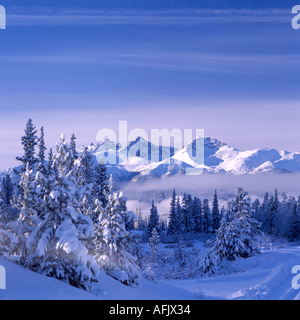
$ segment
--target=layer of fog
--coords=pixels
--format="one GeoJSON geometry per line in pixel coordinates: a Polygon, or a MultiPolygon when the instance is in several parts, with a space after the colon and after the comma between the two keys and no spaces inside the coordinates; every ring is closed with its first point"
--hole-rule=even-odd
{"type": "Polygon", "coordinates": [[[257,198],[262,199],[266,192],[273,193],[276,188],[280,196],[285,193],[289,196],[300,197],[300,173],[287,174],[289,173],[277,174],[271,173],[269,174],[246,175],[212,174],[204,174],[197,176],[189,176],[183,175],[171,177],[163,179],[153,179],[139,183],[130,183],[123,188],[123,193],[128,199],[128,206],[130,210],[134,210],[139,207],[147,211],[150,207],[152,200],[156,201],[157,207],[161,206],[164,212],[167,210],[170,197],[174,188],[176,189],[176,193],[181,196],[185,193],[189,193],[193,196],[198,196],[200,199],[207,198],[211,201],[216,188],[218,193],[221,205],[226,205],[226,202],[234,196],[238,187],[242,186],[247,191],[252,200],[257,198]]]}

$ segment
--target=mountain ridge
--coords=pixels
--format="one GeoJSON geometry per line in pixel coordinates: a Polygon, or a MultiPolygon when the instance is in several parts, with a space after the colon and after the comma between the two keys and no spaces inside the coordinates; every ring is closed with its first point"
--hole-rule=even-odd
{"type": "Polygon", "coordinates": [[[289,173],[300,172],[300,152],[289,152],[285,150],[277,150],[273,148],[260,148],[242,151],[229,145],[221,140],[209,137],[202,138],[198,137],[189,142],[186,146],[180,149],[166,146],[158,146],[153,144],[142,137],[136,139],[128,143],[128,145],[123,147],[114,143],[115,149],[111,148],[112,144],[105,141],[89,149],[96,159],[107,159],[107,154],[113,154],[117,161],[115,164],[107,163],[108,171],[111,174],[118,180],[131,180],[134,182],[147,180],[153,178],[165,178],[176,175],[185,174],[187,168],[202,169],[204,173],[226,173],[237,175],[280,172],[281,173],[289,173]],[[204,149],[204,164],[196,164],[191,154],[194,152],[196,140],[201,138],[204,149]],[[151,153],[152,147],[159,151],[159,161],[155,162],[151,161],[151,153]],[[128,157],[124,163],[124,157],[119,157],[120,153],[128,157]]]}

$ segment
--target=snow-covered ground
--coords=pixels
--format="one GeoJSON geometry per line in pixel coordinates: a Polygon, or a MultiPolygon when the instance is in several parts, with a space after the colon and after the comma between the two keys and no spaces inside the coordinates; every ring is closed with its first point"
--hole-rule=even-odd
{"type": "Polygon", "coordinates": [[[206,299],[242,299],[251,300],[256,299],[260,300],[264,299],[273,300],[285,300],[300,299],[300,291],[296,290],[292,288],[292,280],[295,276],[291,271],[294,266],[300,264],[300,247],[284,247],[284,248],[267,251],[257,256],[241,260],[234,264],[235,273],[234,274],[211,277],[204,277],[199,279],[187,280],[166,281],[167,284],[182,288],[190,291],[194,291],[199,298],[206,299]]]}
{"type": "Polygon", "coordinates": [[[287,300],[294,299],[300,299],[300,291],[292,288],[292,280],[295,276],[291,271],[295,265],[300,265],[300,247],[285,247],[267,251],[257,256],[236,262],[233,266],[235,270],[234,274],[183,280],[165,280],[157,284],[144,280],[140,287],[128,287],[102,273],[99,277],[99,282],[92,293],[75,288],[55,279],[46,277],[27,270],[4,258],[0,258],[0,264],[6,268],[6,290],[0,290],[0,299],[44,300],[48,299],[65,300],[88,299],[131,300],[181,300],[204,299],[283,299],[287,300]]]}

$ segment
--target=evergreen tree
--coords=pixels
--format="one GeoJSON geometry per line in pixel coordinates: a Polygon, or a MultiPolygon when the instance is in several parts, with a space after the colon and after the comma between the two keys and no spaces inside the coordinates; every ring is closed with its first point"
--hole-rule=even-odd
{"type": "Polygon", "coordinates": [[[149,237],[150,237],[154,228],[159,232],[160,232],[159,227],[159,217],[157,208],[154,203],[154,201],[152,201],[152,205],[151,206],[149,219],[147,227],[147,233],[149,237]]]}
{"type": "Polygon", "coordinates": [[[173,192],[170,205],[169,217],[169,221],[167,235],[173,237],[174,237],[178,236],[180,229],[179,231],[180,225],[180,216],[178,216],[178,212],[176,206],[176,192],[174,188],[173,192]]]}
{"type": "Polygon", "coordinates": [[[45,151],[48,149],[45,147],[44,134],[44,129],[45,128],[41,127],[40,132],[40,136],[38,140],[38,150],[39,148],[38,157],[38,161],[37,170],[41,172],[43,175],[47,176],[48,174],[48,173],[45,162],[45,151]]]}
{"type": "Polygon", "coordinates": [[[71,135],[70,144],[70,159],[69,170],[71,170],[74,166],[75,161],[79,158],[79,156],[76,147],[76,137],[74,133],[71,135]]]}
{"type": "Polygon", "coordinates": [[[44,197],[46,209],[46,213],[44,218],[30,235],[27,241],[27,248],[31,253],[26,261],[28,266],[35,271],[40,272],[48,276],[57,278],[79,288],[88,289],[93,281],[96,281],[96,276],[98,268],[94,260],[88,253],[84,241],[93,235],[93,228],[92,221],[80,211],[80,203],[85,192],[84,187],[77,188],[73,170],[69,171],[70,158],[69,147],[65,140],[64,135],[61,135],[60,141],[57,145],[57,155],[55,156],[52,168],[53,174],[50,178],[44,178],[44,185],[48,184],[49,188],[48,193],[44,197]]]}
{"type": "Polygon", "coordinates": [[[295,202],[293,209],[289,218],[288,224],[287,237],[290,242],[295,241],[300,239],[300,208],[295,202]]]}
{"type": "Polygon", "coordinates": [[[34,166],[38,160],[37,159],[34,155],[35,155],[35,147],[37,144],[37,139],[38,139],[36,135],[37,131],[36,131],[31,119],[29,119],[26,125],[25,134],[21,139],[24,151],[24,156],[15,158],[23,164],[23,171],[25,171],[27,162],[29,165],[29,170],[33,169],[34,166]]]}
{"type": "Polygon", "coordinates": [[[207,233],[211,232],[211,213],[209,205],[209,203],[208,199],[204,199],[202,202],[201,210],[203,219],[203,232],[207,233]]]}
{"type": "MultiPolygon", "coordinates": [[[[231,242],[230,242],[233,235],[229,235],[229,222],[226,221],[225,217],[223,217],[220,222],[220,226],[216,233],[216,237],[212,251],[216,257],[218,257],[219,261],[223,260],[224,258],[231,257],[233,248],[231,246],[231,242]]],[[[213,258],[211,253],[209,259],[212,257],[214,260],[214,256],[213,258]]]]}
{"type": "Polygon", "coordinates": [[[188,229],[188,217],[189,211],[188,213],[189,208],[188,207],[188,202],[187,195],[185,192],[182,198],[181,207],[181,229],[182,233],[187,233],[188,229]]]}
{"type": "Polygon", "coordinates": [[[53,151],[51,147],[48,154],[47,172],[49,176],[50,174],[51,176],[52,171],[53,161],[53,151]]]}
{"type": "MultiPolygon", "coordinates": [[[[206,255],[200,262],[200,271],[210,276],[218,274],[221,267],[221,258],[212,250],[208,250],[207,254],[206,255]]],[[[222,226],[222,222],[221,220],[221,224],[222,226]]]]}
{"type": "Polygon", "coordinates": [[[20,255],[20,263],[25,266],[27,266],[27,260],[30,252],[29,252],[27,244],[27,240],[28,238],[39,223],[39,220],[36,209],[37,207],[37,196],[34,170],[29,168],[29,163],[27,163],[25,171],[21,175],[20,186],[23,192],[20,194],[15,196],[14,199],[13,204],[15,208],[20,210],[19,216],[17,220],[18,221],[14,221],[9,224],[9,229],[11,229],[15,235],[17,239],[17,245],[13,248],[13,253],[20,255]]]}
{"type": "MultiPolygon", "coordinates": [[[[87,147],[85,147],[83,152],[78,159],[79,163],[78,167],[76,166],[71,169],[75,171],[77,186],[82,187],[87,187],[92,191],[86,194],[85,194],[82,200],[81,204],[81,208],[82,212],[89,216],[93,221],[95,217],[94,214],[94,207],[93,209],[94,199],[93,192],[92,192],[94,185],[94,171],[93,160],[92,156],[87,147]]],[[[69,169],[72,168],[73,157],[70,154],[69,169]]]]}
{"type": "Polygon", "coordinates": [[[11,201],[13,197],[14,188],[13,185],[11,178],[9,174],[5,174],[2,180],[2,190],[1,194],[3,202],[3,206],[5,206],[6,207],[11,206],[11,201]]]}
{"type": "Polygon", "coordinates": [[[264,232],[268,232],[269,226],[269,219],[268,221],[270,214],[270,196],[268,192],[267,191],[264,195],[264,198],[262,203],[260,209],[262,216],[262,229],[264,232]]]}
{"type": "Polygon", "coordinates": [[[190,194],[184,194],[182,201],[182,207],[181,205],[182,210],[181,211],[182,215],[181,216],[182,230],[184,233],[193,232],[193,231],[195,227],[195,223],[193,219],[192,212],[192,198],[190,194]]]}
{"type": "Polygon", "coordinates": [[[191,209],[193,219],[194,223],[194,228],[193,232],[197,233],[202,232],[203,226],[203,222],[201,210],[201,202],[199,198],[195,197],[194,197],[191,209]]]}
{"type": "Polygon", "coordinates": [[[251,210],[250,201],[247,196],[247,192],[242,189],[244,188],[239,188],[232,206],[230,221],[226,221],[225,217],[222,218],[220,226],[217,233],[213,248],[209,250],[206,256],[203,260],[201,266],[202,271],[211,275],[218,273],[223,264],[224,261],[233,261],[239,258],[246,258],[254,254],[259,252],[257,244],[260,240],[259,236],[263,234],[258,229],[260,224],[251,217],[251,210]]]}
{"type": "Polygon", "coordinates": [[[162,274],[162,271],[164,263],[163,260],[160,255],[158,248],[160,241],[159,233],[157,232],[156,228],[154,228],[148,243],[150,250],[149,254],[145,260],[145,265],[143,273],[144,277],[148,279],[149,280],[155,281],[160,278],[161,278],[162,274]]]}
{"type": "Polygon", "coordinates": [[[252,208],[253,216],[257,221],[261,221],[261,223],[263,219],[261,215],[261,204],[259,199],[255,199],[252,204],[252,208]]]}
{"type": "Polygon", "coordinates": [[[76,137],[74,133],[71,135],[70,144],[70,156],[73,161],[77,160],[78,158],[78,153],[76,147],[76,137]]]}
{"type": "Polygon", "coordinates": [[[238,188],[235,200],[233,206],[233,210],[230,223],[224,221],[219,231],[218,231],[214,249],[221,258],[225,258],[230,261],[234,260],[238,257],[246,258],[255,253],[259,252],[257,245],[259,239],[259,235],[263,234],[259,231],[259,223],[251,217],[251,211],[250,200],[246,191],[242,188],[238,188]]]}
{"type": "Polygon", "coordinates": [[[80,157],[79,158],[79,164],[76,174],[77,172],[77,183],[79,186],[83,186],[94,183],[94,170],[93,159],[91,153],[89,152],[87,147],[85,147],[80,157]]]}
{"type": "Polygon", "coordinates": [[[107,169],[104,163],[103,162],[99,162],[96,166],[94,172],[93,196],[97,199],[101,201],[103,208],[105,208],[107,204],[107,200],[106,195],[109,191],[109,185],[108,180],[107,169]]]}
{"type": "Polygon", "coordinates": [[[95,211],[99,216],[98,223],[95,230],[95,242],[96,246],[95,251],[95,257],[101,269],[105,270],[107,274],[127,285],[138,284],[140,280],[140,270],[135,257],[130,254],[133,240],[129,232],[126,231],[125,224],[125,218],[126,212],[123,211],[124,206],[119,202],[123,195],[115,194],[108,195],[107,201],[107,205],[104,209],[101,202],[97,199],[95,201],[95,211]]]}
{"type": "Polygon", "coordinates": [[[214,233],[219,229],[220,225],[220,214],[218,200],[217,194],[217,190],[215,190],[214,198],[213,202],[211,215],[212,219],[211,224],[212,232],[214,233]]]}
{"type": "Polygon", "coordinates": [[[267,213],[268,213],[267,220],[267,232],[271,235],[276,235],[277,232],[276,227],[276,215],[278,214],[279,204],[278,193],[276,188],[274,195],[273,197],[272,195],[269,201],[269,205],[268,207],[269,209],[267,213]]]}

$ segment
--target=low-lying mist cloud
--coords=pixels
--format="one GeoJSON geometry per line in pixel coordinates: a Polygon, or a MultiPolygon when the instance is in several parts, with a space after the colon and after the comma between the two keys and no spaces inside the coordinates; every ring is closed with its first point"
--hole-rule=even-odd
{"type": "Polygon", "coordinates": [[[197,176],[188,176],[184,175],[172,177],[164,179],[156,179],[141,183],[131,183],[124,188],[124,193],[128,198],[137,200],[149,202],[153,200],[159,202],[164,200],[165,198],[170,197],[175,187],[177,194],[189,193],[197,197],[212,199],[215,189],[217,189],[220,198],[223,202],[235,196],[236,189],[241,186],[248,191],[249,195],[252,199],[258,198],[262,198],[265,192],[273,193],[276,188],[280,196],[283,192],[290,196],[300,197],[300,173],[295,174],[283,173],[267,173],[269,174],[245,175],[215,174],[204,174],[197,176]]]}

